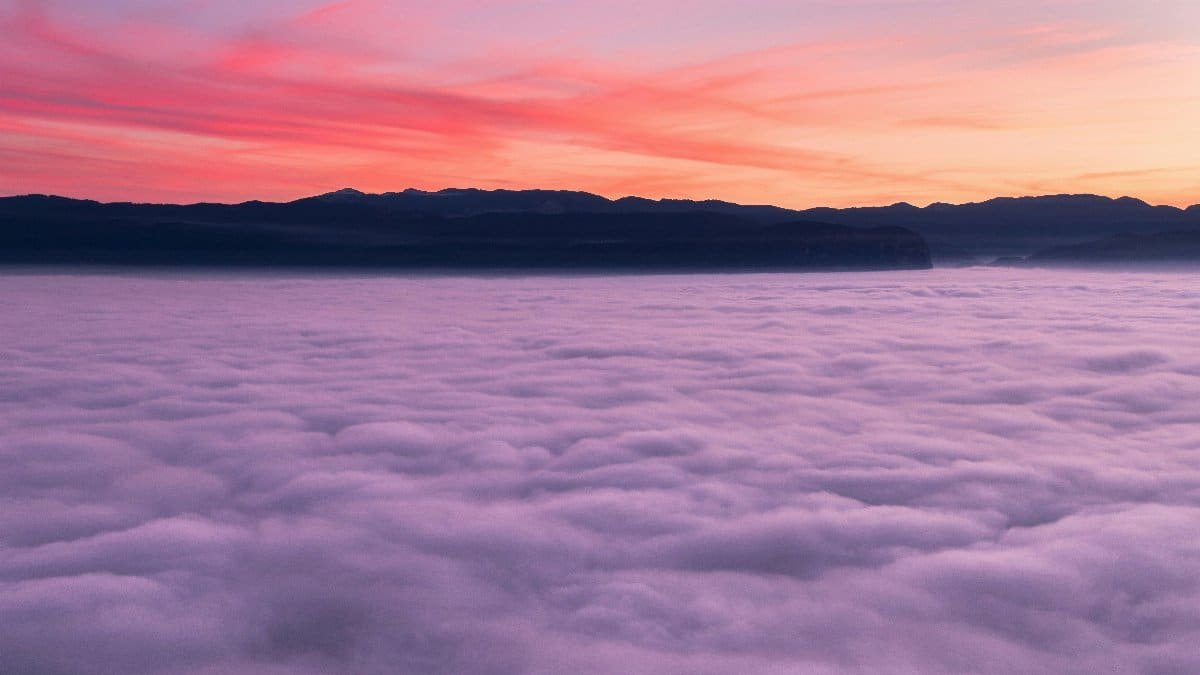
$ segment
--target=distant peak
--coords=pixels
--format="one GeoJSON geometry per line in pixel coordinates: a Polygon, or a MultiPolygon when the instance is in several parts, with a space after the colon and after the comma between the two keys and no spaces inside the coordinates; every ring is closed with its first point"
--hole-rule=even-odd
{"type": "Polygon", "coordinates": [[[323,194],[317,196],[315,199],[338,202],[353,202],[371,196],[354,188],[347,187],[335,191],[323,194]]]}
{"type": "Polygon", "coordinates": [[[1121,204],[1139,206],[1145,207],[1150,205],[1143,200],[1129,196],[1123,196],[1114,200],[1114,202],[1121,204]]]}

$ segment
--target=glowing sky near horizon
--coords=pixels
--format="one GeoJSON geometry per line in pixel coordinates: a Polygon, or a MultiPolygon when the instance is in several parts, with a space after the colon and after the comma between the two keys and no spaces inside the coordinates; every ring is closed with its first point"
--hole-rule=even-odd
{"type": "Polygon", "coordinates": [[[581,189],[611,196],[715,198],[803,206],[975,200],[997,195],[1090,192],[1182,205],[1200,201],[1200,4],[1190,0],[780,0],[603,1],[467,0],[392,2],[377,0],[180,0],[0,0],[0,194],[46,192],[103,199],[191,201],[292,198],[347,186],[370,191],[458,186],[581,189]]]}

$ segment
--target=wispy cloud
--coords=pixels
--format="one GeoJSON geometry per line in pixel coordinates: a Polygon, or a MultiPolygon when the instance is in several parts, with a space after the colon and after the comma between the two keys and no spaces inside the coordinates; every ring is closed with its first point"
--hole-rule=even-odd
{"type": "MultiPolygon", "coordinates": [[[[998,184],[1035,173],[1040,183],[1061,184],[1061,191],[1110,188],[1116,181],[1078,176],[1120,171],[1134,132],[1145,159],[1165,169],[1177,165],[1179,139],[1148,130],[1147,119],[1188,118],[1198,98],[1186,78],[1198,61],[1197,50],[1171,36],[1124,29],[1114,17],[1034,22],[1019,11],[998,26],[978,23],[990,10],[976,2],[966,14],[942,16],[944,31],[916,22],[941,4],[903,4],[890,31],[875,30],[878,8],[827,9],[811,18],[829,31],[787,41],[752,42],[746,26],[733,25],[712,50],[691,42],[676,59],[641,41],[625,44],[620,20],[598,21],[578,45],[539,39],[567,26],[571,13],[559,8],[538,16],[515,4],[463,3],[398,13],[386,2],[276,3],[271,11],[232,10],[225,22],[113,5],[110,12],[28,0],[0,6],[6,46],[0,48],[0,117],[27,130],[18,138],[1,141],[6,152],[55,167],[72,193],[116,196],[84,162],[55,161],[54,141],[36,134],[45,123],[81,125],[128,136],[131,130],[196,137],[197,154],[207,139],[239,144],[242,152],[213,154],[204,164],[222,168],[196,189],[196,197],[298,196],[296,187],[273,184],[274,157],[287,156],[330,175],[334,185],[355,181],[367,189],[393,189],[441,175],[458,184],[507,185],[556,180],[537,163],[547,155],[572,153],[582,189],[632,183],[634,193],[654,189],[653,175],[678,175],[678,187],[724,184],[722,196],[752,201],[855,203],[866,195],[891,194],[916,201],[986,196],[999,191],[998,184]],[[243,175],[260,175],[261,186],[221,177],[232,161],[243,175]],[[491,38],[473,28],[475,15],[497,22],[491,38]],[[648,178],[644,190],[628,175],[634,165],[648,178]],[[1080,143],[1090,144],[1087,159],[1065,152],[1080,143]],[[846,29],[852,16],[865,19],[858,35],[846,29]],[[1115,100],[1122,105],[1119,120],[1103,113],[1115,100]],[[617,155],[621,173],[604,176],[617,155]],[[40,141],[48,154],[34,160],[40,141]]],[[[1184,202],[1185,166],[1163,175],[1151,199],[1184,202]]],[[[34,179],[11,170],[0,190],[37,189],[34,179]]],[[[145,196],[176,194],[153,181],[128,188],[145,196]]],[[[705,21],[725,16],[721,2],[697,7],[705,21]]],[[[788,7],[770,5],[779,22],[795,21],[788,7]]],[[[147,163],[165,162],[152,148],[138,154],[147,163]]],[[[692,28],[707,39],[718,33],[706,23],[692,28]]],[[[82,160],[103,148],[79,148],[82,160]]],[[[584,2],[575,15],[592,16],[584,2]]],[[[318,179],[308,191],[330,187],[318,179]]]]}

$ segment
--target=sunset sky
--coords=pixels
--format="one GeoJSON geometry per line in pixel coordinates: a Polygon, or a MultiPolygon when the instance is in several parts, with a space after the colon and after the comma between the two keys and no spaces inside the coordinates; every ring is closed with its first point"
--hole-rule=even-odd
{"type": "Polygon", "coordinates": [[[0,0],[0,194],[53,193],[107,200],[168,201],[290,199],[349,186],[369,191],[455,187],[580,189],[611,196],[714,198],[798,207],[970,201],[1000,195],[1089,192],[1181,205],[1200,202],[1200,5],[1196,0],[615,0],[459,0],[388,2],[381,0],[0,0]]]}

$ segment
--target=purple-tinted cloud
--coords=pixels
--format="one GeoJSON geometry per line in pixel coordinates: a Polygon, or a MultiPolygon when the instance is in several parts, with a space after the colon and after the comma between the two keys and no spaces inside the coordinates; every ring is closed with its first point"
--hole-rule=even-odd
{"type": "Polygon", "coordinates": [[[1200,523],[1200,359],[1192,330],[1200,292],[1188,275],[968,270],[881,274],[583,278],[382,278],[1,276],[0,285],[0,672],[49,674],[578,673],[1185,673],[1200,670],[1200,576],[1194,572],[1200,523]]]}

